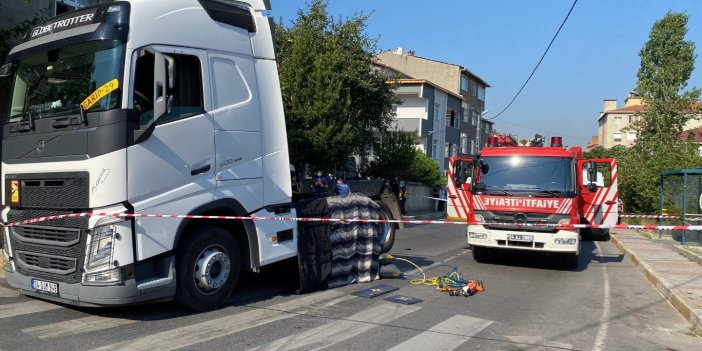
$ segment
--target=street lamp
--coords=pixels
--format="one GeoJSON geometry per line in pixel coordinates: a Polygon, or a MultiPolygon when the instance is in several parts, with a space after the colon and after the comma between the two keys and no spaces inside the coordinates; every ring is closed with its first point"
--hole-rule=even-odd
{"type": "Polygon", "coordinates": [[[489,112],[489,110],[485,110],[481,112],[480,112],[478,116],[477,125],[476,144],[476,149],[479,150],[480,148],[480,142],[481,128],[481,124],[482,116],[489,112]]]}

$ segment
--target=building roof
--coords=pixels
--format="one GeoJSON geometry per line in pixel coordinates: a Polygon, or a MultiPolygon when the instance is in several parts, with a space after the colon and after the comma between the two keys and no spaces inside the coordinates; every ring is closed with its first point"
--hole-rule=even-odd
{"type": "MultiPolygon", "coordinates": [[[[408,54],[402,54],[411,57],[412,57],[428,61],[430,61],[457,67],[461,70],[461,72],[466,74],[486,87],[492,87],[488,83],[478,76],[470,71],[466,68],[460,65],[450,63],[438,60],[422,57],[415,54],[410,55],[408,54]]],[[[390,53],[397,54],[391,50],[385,50],[390,53]]]]}
{"type": "Polygon", "coordinates": [[[693,140],[698,143],[702,143],[702,128],[698,128],[694,129],[688,130],[683,131],[681,135],[681,139],[686,140],[687,140],[689,133],[694,133],[693,136],[693,140]]]}
{"type": "Polygon", "coordinates": [[[462,101],[466,99],[463,96],[453,93],[435,84],[430,81],[423,79],[416,79],[410,78],[412,79],[395,79],[389,80],[390,83],[402,85],[410,85],[425,84],[429,85],[450,95],[462,101]]]}
{"type": "Polygon", "coordinates": [[[613,113],[621,113],[623,114],[632,113],[644,111],[646,110],[646,106],[642,105],[634,105],[621,108],[620,108],[607,111],[603,112],[606,114],[613,113]]]}

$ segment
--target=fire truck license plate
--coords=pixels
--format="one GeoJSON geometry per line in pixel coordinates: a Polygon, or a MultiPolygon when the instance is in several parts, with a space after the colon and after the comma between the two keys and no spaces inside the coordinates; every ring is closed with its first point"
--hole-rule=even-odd
{"type": "Polygon", "coordinates": [[[508,234],[506,238],[510,241],[529,242],[533,242],[533,235],[513,234],[508,234]]]}
{"type": "Polygon", "coordinates": [[[56,283],[49,282],[33,279],[32,278],[31,283],[32,288],[40,292],[46,293],[54,295],[58,295],[58,284],[56,283]]]}

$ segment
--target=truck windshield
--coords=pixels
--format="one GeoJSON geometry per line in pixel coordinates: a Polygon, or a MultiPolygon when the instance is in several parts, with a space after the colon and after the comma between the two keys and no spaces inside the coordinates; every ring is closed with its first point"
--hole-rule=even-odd
{"type": "Polygon", "coordinates": [[[30,111],[33,119],[40,119],[79,113],[79,107],[82,103],[85,110],[94,111],[102,111],[117,108],[120,100],[121,74],[124,52],[124,44],[120,41],[94,41],[31,55],[19,60],[16,70],[8,123],[13,123],[27,120],[30,111]]]}
{"type": "Polygon", "coordinates": [[[488,172],[483,174],[482,179],[486,190],[489,194],[514,196],[529,195],[557,197],[574,192],[573,168],[573,159],[561,157],[516,156],[502,157],[485,157],[481,158],[483,164],[489,165],[488,172]]]}

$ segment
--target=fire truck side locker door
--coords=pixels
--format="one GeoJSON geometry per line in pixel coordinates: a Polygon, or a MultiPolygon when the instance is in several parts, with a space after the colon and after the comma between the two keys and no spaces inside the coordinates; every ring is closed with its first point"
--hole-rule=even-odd
{"type": "Polygon", "coordinates": [[[582,200],[583,217],[591,224],[600,225],[616,225],[618,218],[618,179],[617,163],[615,159],[608,158],[603,159],[579,160],[577,164],[578,170],[578,175],[582,200]],[[598,189],[594,192],[587,191],[587,169],[589,161],[594,161],[597,170],[595,183],[598,189]]]}
{"type": "Polygon", "coordinates": [[[469,215],[472,211],[471,201],[472,197],[470,191],[473,178],[474,167],[472,158],[466,158],[452,157],[449,161],[447,192],[447,218],[454,219],[467,220],[469,215]]]}

